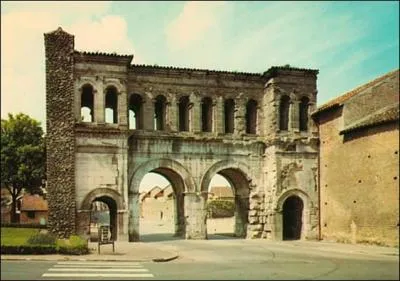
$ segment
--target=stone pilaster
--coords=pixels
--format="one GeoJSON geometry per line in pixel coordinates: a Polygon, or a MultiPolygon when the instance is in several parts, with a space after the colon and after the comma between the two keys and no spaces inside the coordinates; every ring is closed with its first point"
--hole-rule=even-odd
{"type": "Polygon", "coordinates": [[[167,102],[167,110],[166,108],[167,115],[166,120],[167,118],[167,129],[169,126],[169,130],[172,131],[178,131],[178,112],[179,102],[178,104],[175,96],[176,95],[172,96],[169,102],[167,102]]]}
{"type": "Polygon", "coordinates": [[[213,114],[214,118],[213,123],[214,121],[213,131],[218,134],[223,134],[224,132],[225,121],[224,118],[225,114],[224,109],[225,111],[224,104],[224,100],[222,96],[217,96],[213,101],[213,114]]]}
{"type": "Polygon", "coordinates": [[[196,133],[200,132],[201,130],[201,103],[198,96],[192,93],[190,96],[190,103],[189,108],[190,113],[188,114],[190,115],[189,120],[190,124],[189,125],[189,131],[196,133]]]}
{"type": "Polygon", "coordinates": [[[137,193],[130,193],[128,196],[128,203],[129,207],[128,208],[129,212],[128,231],[129,242],[138,242],[140,237],[139,236],[140,211],[139,193],[135,192],[137,193]]]}
{"type": "Polygon", "coordinates": [[[76,233],[75,166],[75,133],[74,128],[75,124],[74,77],[74,36],[67,33],[59,27],[56,31],[44,34],[46,73],[46,109],[47,131],[46,139],[47,155],[47,178],[48,200],[48,230],[61,238],[67,238],[71,235],[76,233]]]}
{"type": "Polygon", "coordinates": [[[299,111],[300,101],[296,100],[294,100],[291,104],[290,116],[291,122],[290,120],[291,126],[291,130],[295,132],[299,132],[300,131],[299,122],[299,111]]]}
{"type": "Polygon", "coordinates": [[[102,82],[100,84],[100,81],[97,85],[96,90],[94,94],[94,122],[98,123],[99,124],[104,124],[105,122],[105,91],[104,86],[102,82]]]}
{"type": "Polygon", "coordinates": [[[128,108],[127,101],[127,94],[125,90],[121,90],[118,94],[118,123],[120,126],[124,126],[127,128],[128,128],[127,111],[126,109],[128,108]]]}
{"type": "Polygon", "coordinates": [[[245,133],[245,102],[243,98],[237,98],[235,99],[235,103],[234,126],[234,134],[239,135],[241,135],[245,133]]]}
{"type": "Polygon", "coordinates": [[[143,129],[146,130],[154,130],[154,105],[153,100],[150,93],[146,93],[146,99],[143,104],[143,129]]]}
{"type": "Polygon", "coordinates": [[[202,194],[203,193],[197,193],[187,192],[183,195],[185,196],[184,201],[184,205],[186,221],[186,228],[185,239],[207,239],[206,215],[207,215],[206,208],[206,193],[202,194]]]}

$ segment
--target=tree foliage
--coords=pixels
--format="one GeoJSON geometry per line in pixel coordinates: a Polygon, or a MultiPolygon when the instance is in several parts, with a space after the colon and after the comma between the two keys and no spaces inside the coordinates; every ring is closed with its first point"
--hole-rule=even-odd
{"type": "Polygon", "coordinates": [[[12,197],[12,213],[11,222],[17,222],[16,211],[16,201],[23,188],[29,192],[35,193],[42,184],[42,180],[45,179],[45,162],[46,158],[45,151],[45,144],[43,135],[43,131],[39,122],[25,114],[21,113],[14,116],[11,114],[8,115],[8,120],[1,119],[1,186],[7,188],[12,197]]]}
{"type": "Polygon", "coordinates": [[[230,217],[234,216],[235,208],[235,204],[233,201],[229,200],[213,200],[207,202],[207,211],[210,218],[223,218],[230,217]]]}

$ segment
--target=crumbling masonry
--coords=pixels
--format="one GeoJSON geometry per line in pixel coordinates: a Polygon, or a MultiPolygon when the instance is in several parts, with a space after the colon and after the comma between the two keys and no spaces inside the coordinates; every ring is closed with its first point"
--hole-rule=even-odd
{"type": "Polygon", "coordinates": [[[187,239],[207,239],[205,206],[209,184],[215,173],[224,176],[231,184],[234,190],[236,206],[235,233],[238,237],[276,239],[313,239],[318,237],[318,193],[317,186],[318,130],[309,114],[316,109],[316,82],[318,71],[288,67],[273,67],[262,74],[137,65],[131,63],[133,56],[74,51],[74,37],[60,28],[45,35],[46,69],[47,163],[49,202],[49,228],[62,238],[74,233],[87,234],[89,229],[91,202],[100,200],[109,206],[113,236],[139,242],[139,186],[143,176],[150,172],[160,173],[170,181],[175,193],[175,232],[187,239]]]}

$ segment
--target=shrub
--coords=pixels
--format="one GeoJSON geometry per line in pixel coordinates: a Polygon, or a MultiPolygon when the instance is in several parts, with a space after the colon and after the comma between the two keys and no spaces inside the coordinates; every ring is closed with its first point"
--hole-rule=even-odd
{"type": "Polygon", "coordinates": [[[57,251],[61,254],[77,255],[88,254],[89,252],[88,241],[85,239],[79,236],[75,235],[71,235],[68,239],[58,239],[57,242],[57,251]]]}
{"type": "Polygon", "coordinates": [[[27,243],[31,245],[55,245],[56,243],[56,237],[49,233],[38,233],[34,235],[33,235],[28,238],[27,243]]]}
{"type": "Polygon", "coordinates": [[[43,225],[34,223],[25,224],[19,223],[6,223],[2,222],[1,224],[1,228],[6,228],[4,227],[11,228],[28,228],[43,229],[47,229],[47,225],[43,225]]]}
{"type": "Polygon", "coordinates": [[[225,200],[212,200],[214,201],[209,201],[207,204],[207,211],[210,218],[221,218],[230,217],[234,216],[235,209],[235,205],[233,201],[225,200]]]}
{"type": "Polygon", "coordinates": [[[54,254],[57,252],[56,247],[55,245],[2,245],[1,248],[1,254],[30,254],[34,255],[43,254],[54,254]]]}

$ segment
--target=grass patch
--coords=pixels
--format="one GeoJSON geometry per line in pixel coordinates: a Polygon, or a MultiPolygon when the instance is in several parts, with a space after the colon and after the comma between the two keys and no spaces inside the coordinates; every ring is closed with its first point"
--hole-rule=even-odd
{"type": "Polygon", "coordinates": [[[39,229],[27,228],[14,228],[2,227],[1,230],[1,245],[8,246],[17,246],[26,245],[28,244],[27,240],[32,236],[36,235],[39,233],[39,229]]]}
{"type": "Polygon", "coordinates": [[[39,229],[23,228],[13,228],[1,227],[1,254],[52,254],[57,253],[71,255],[80,255],[89,253],[88,242],[86,239],[76,235],[72,235],[67,239],[58,239],[46,231],[44,232],[39,229]]]}

